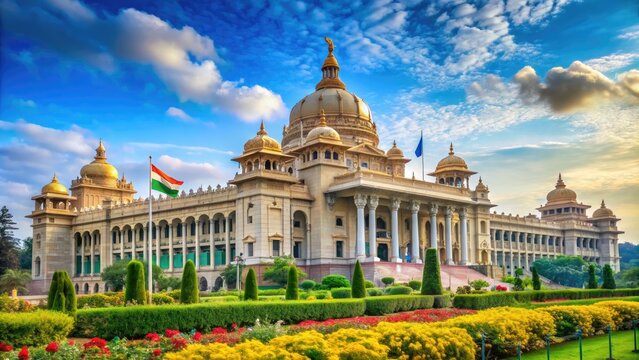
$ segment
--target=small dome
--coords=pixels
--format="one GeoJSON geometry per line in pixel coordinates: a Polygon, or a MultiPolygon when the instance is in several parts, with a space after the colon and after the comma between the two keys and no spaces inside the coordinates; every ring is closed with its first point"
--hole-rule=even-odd
{"type": "Polygon", "coordinates": [[[327,125],[324,111],[323,108],[320,112],[320,121],[319,125],[311,130],[307,135],[306,142],[317,139],[322,138],[337,141],[341,141],[341,138],[337,131],[327,125]]]}
{"type": "Polygon", "coordinates": [[[57,178],[55,174],[54,175],[51,182],[43,187],[42,186],[41,193],[44,194],[51,193],[55,194],[68,195],[68,191],[67,189],[63,184],[59,183],[57,178]]]}
{"type": "Polygon", "coordinates": [[[604,200],[602,200],[601,205],[601,207],[594,212],[592,216],[592,218],[608,218],[615,217],[615,216],[612,210],[606,207],[605,204],[604,200]]]}
{"type": "Polygon", "coordinates": [[[279,142],[273,138],[269,137],[264,127],[263,120],[260,126],[260,129],[255,137],[247,141],[244,145],[244,153],[245,153],[263,150],[268,150],[277,152],[281,152],[281,146],[279,142]]]}
{"type": "Polygon", "coordinates": [[[107,162],[106,151],[101,139],[99,145],[96,151],[96,155],[91,163],[83,166],[80,172],[81,177],[87,177],[93,179],[101,179],[112,180],[117,181],[119,177],[117,169],[112,165],[107,162]]]}
{"type": "Polygon", "coordinates": [[[559,174],[555,189],[551,191],[547,194],[547,199],[548,203],[567,202],[576,202],[577,195],[574,191],[567,188],[562,179],[561,174],[559,174]]]}
{"type": "Polygon", "coordinates": [[[484,184],[481,177],[479,178],[479,182],[475,189],[476,192],[487,192],[489,191],[488,187],[484,184]]]}
{"type": "Polygon", "coordinates": [[[449,155],[438,162],[436,169],[436,173],[445,170],[449,170],[462,169],[467,170],[468,168],[467,164],[461,157],[454,155],[453,145],[451,142],[450,146],[449,155]]]}
{"type": "Polygon", "coordinates": [[[392,159],[399,158],[403,159],[404,157],[403,151],[399,148],[397,146],[395,141],[394,140],[392,148],[388,150],[386,154],[388,158],[394,158],[392,159]]]}

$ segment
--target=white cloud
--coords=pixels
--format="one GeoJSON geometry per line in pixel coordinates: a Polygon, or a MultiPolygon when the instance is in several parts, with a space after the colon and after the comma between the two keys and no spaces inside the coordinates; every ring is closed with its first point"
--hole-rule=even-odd
{"type": "Polygon", "coordinates": [[[184,111],[182,109],[170,106],[166,111],[166,115],[173,117],[186,122],[193,122],[194,120],[193,118],[184,111]]]}
{"type": "Polygon", "coordinates": [[[15,106],[27,108],[33,108],[37,107],[37,105],[35,101],[28,99],[26,99],[14,98],[12,102],[15,106]]]}
{"type": "Polygon", "coordinates": [[[585,64],[601,72],[607,72],[617,70],[623,68],[632,64],[639,59],[639,53],[620,53],[618,54],[613,54],[585,61],[585,64]]]}
{"type": "Polygon", "coordinates": [[[93,153],[93,149],[86,142],[87,131],[74,125],[68,130],[62,130],[46,127],[36,124],[27,122],[23,120],[19,120],[15,122],[9,122],[0,120],[0,129],[7,131],[14,131],[20,134],[22,138],[33,144],[48,150],[56,152],[68,153],[76,155],[88,155],[93,153]]]}

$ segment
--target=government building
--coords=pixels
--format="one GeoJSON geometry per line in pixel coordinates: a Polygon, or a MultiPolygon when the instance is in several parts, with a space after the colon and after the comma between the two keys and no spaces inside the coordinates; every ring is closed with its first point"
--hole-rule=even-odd
{"type": "Polygon", "coordinates": [[[334,54],[332,42],[328,39],[328,54],[321,68],[322,77],[313,92],[302,99],[292,108],[281,142],[268,135],[264,124],[244,145],[242,154],[234,158],[240,171],[226,185],[182,191],[177,198],[155,197],[152,203],[154,224],[148,229],[148,199],[135,198],[136,188],[108,162],[106,149],[101,141],[91,162],[81,168],[79,175],[68,188],[55,177],[33,199],[35,210],[28,216],[33,222],[33,271],[32,294],[46,293],[54,270],[64,269],[70,273],[78,293],[108,292],[100,276],[101,271],[119,259],[152,259],[169,275],[180,276],[185,262],[190,258],[197,265],[201,290],[217,289],[224,285],[219,273],[237,256],[260,273],[274,257],[291,254],[312,280],[332,273],[349,274],[357,258],[363,263],[366,277],[378,282],[382,276],[419,277],[425,248],[436,248],[444,269],[450,273],[473,270],[495,278],[518,267],[528,269],[536,259],[566,255],[577,255],[602,265],[609,264],[619,271],[617,216],[603,204],[589,216],[589,205],[577,202],[576,193],[567,188],[560,174],[553,190],[548,193],[546,204],[538,208],[539,215],[515,216],[493,213],[488,189],[480,177],[473,190],[469,184],[475,174],[455,152],[452,144],[427,181],[405,176],[405,164],[410,161],[395,144],[388,150],[381,149],[371,110],[364,100],[349,92],[339,76],[340,67],[334,54]],[[149,240],[152,245],[152,254],[147,253],[149,240]]]}

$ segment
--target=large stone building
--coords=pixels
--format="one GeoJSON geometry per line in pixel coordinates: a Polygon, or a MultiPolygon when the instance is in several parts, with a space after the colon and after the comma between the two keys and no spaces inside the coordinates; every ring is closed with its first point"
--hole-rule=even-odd
{"type": "Polygon", "coordinates": [[[604,204],[589,217],[586,213],[590,206],[577,202],[575,192],[567,188],[560,175],[555,189],[548,193],[546,205],[539,207],[540,217],[532,215],[521,217],[492,213],[488,187],[480,179],[474,190],[470,188],[471,171],[464,160],[454,153],[453,145],[431,174],[435,181],[423,181],[405,176],[405,164],[409,161],[395,144],[386,151],[381,149],[372,112],[364,100],[349,92],[339,76],[340,68],[329,41],[329,52],[321,68],[322,78],[315,91],[302,99],[291,109],[289,125],[284,128],[282,143],[269,136],[263,123],[255,137],[245,143],[242,155],[234,158],[241,170],[226,186],[185,191],[175,199],[160,196],[153,201],[153,227],[148,230],[148,199],[134,199],[135,189],[107,160],[105,147],[100,141],[94,160],[83,167],[69,190],[55,178],[34,198],[35,208],[30,217],[33,221],[33,292],[44,292],[55,270],[67,269],[80,293],[105,291],[99,273],[115,261],[124,258],[149,258],[147,241],[152,241],[152,258],[168,273],[179,275],[185,262],[191,258],[199,269],[201,289],[220,287],[219,272],[240,253],[247,264],[260,270],[275,256],[291,254],[311,278],[318,279],[330,273],[349,274],[356,258],[364,262],[367,276],[377,278],[380,273],[375,269],[394,263],[393,271],[401,272],[405,262],[421,263],[425,248],[438,248],[441,263],[449,265],[482,265],[494,274],[495,268],[513,272],[516,267],[529,268],[535,259],[563,254],[578,255],[601,264],[610,264],[619,269],[617,217],[604,204]]]}

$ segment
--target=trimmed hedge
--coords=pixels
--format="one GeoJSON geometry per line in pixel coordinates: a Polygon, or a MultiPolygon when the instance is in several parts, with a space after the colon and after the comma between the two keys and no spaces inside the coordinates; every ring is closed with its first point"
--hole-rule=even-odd
{"type": "Polygon", "coordinates": [[[243,296],[244,300],[258,300],[257,281],[255,272],[253,268],[249,268],[246,276],[245,285],[244,295],[243,296]]]}
{"type": "Polygon", "coordinates": [[[443,295],[434,295],[434,301],[433,308],[449,308],[453,306],[451,297],[448,293],[443,295]]]}
{"type": "Polygon", "coordinates": [[[453,302],[453,306],[457,308],[474,309],[483,309],[500,306],[509,306],[519,302],[543,301],[559,299],[566,299],[571,300],[629,296],[639,296],[639,289],[563,289],[561,290],[527,291],[497,292],[493,292],[481,294],[455,295],[453,302]]]}
{"type": "Polygon", "coordinates": [[[48,311],[37,311],[28,313],[0,313],[0,341],[11,345],[15,347],[26,346],[38,346],[45,345],[51,342],[64,340],[72,330],[74,321],[72,317],[60,312],[48,311]]]}
{"type": "Polygon", "coordinates": [[[432,308],[435,300],[434,296],[423,295],[407,296],[398,295],[392,296],[369,297],[365,299],[366,307],[366,315],[380,315],[398,312],[432,308]]]}
{"type": "Polygon", "coordinates": [[[144,264],[137,260],[131,260],[127,266],[126,280],[125,299],[125,304],[129,303],[133,303],[137,305],[141,305],[146,303],[146,297],[147,295],[145,287],[144,264]]]}
{"type": "Polygon", "coordinates": [[[185,265],[184,270],[182,276],[180,298],[180,303],[186,304],[199,303],[199,297],[198,276],[195,267],[195,265],[192,260],[188,260],[185,265]]]}
{"type": "Polygon", "coordinates": [[[298,272],[297,268],[292,264],[289,268],[287,285],[286,292],[286,300],[299,300],[298,276],[298,272]]]}
{"type": "Polygon", "coordinates": [[[351,281],[352,285],[352,298],[365,298],[367,294],[365,284],[365,280],[362,268],[359,260],[357,260],[355,266],[351,281]]]}
{"type": "Polygon", "coordinates": [[[351,288],[345,287],[341,287],[343,288],[337,288],[331,289],[331,294],[334,299],[340,299],[351,298],[352,296],[352,292],[351,288]]]}
{"type": "Polygon", "coordinates": [[[185,305],[147,306],[123,307],[79,310],[77,314],[74,336],[83,337],[98,337],[110,339],[115,336],[131,338],[140,338],[151,332],[162,332],[167,328],[188,331],[195,329],[208,331],[215,327],[229,328],[231,324],[235,323],[240,326],[253,325],[256,319],[275,319],[282,320],[287,323],[295,323],[307,320],[325,320],[333,318],[340,318],[360,316],[364,315],[366,308],[366,303],[361,299],[345,299],[325,301],[279,301],[228,303],[208,303],[185,305]]]}
{"type": "Polygon", "coordinates": [[[411,287],[400,285],[394,285],[386,288],[385,287],[384,293],[390,295],[408,295],[412,294],[413,289],[411,287]]]}

